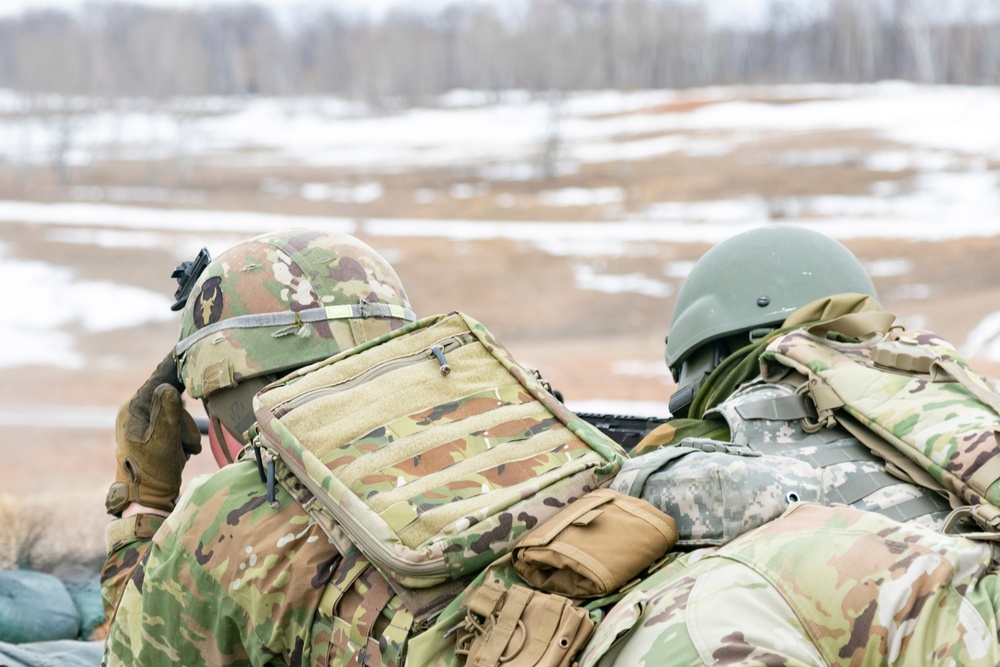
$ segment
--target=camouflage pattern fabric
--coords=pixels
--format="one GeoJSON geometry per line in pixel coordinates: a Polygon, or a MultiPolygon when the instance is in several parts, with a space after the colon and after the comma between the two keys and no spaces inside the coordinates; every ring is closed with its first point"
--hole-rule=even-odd
{"type": "MultiPolygon", "coordinates": [[[[773,419],[743,416],[766,411],[759,408],[794,396],[796,389],[785,383],[771,384],[759,380],[746,386],[708,414],[722,416],[729,425],[732,443],[749,446],[767,455],[797,459],[815,468],[822,476],[824,504],[847,504],[859,509],[878,512],[899,521],[914,521],[930,528],[940,528],[950,511],[947,500],[932,491],[888,474],[885,461],[838,425],[809,433],[804,430],[801,419],[773,419]]],[[[802,501],[812,500],[801,496],[802,501]]]]}
{"type": "Polygon", "coordinates": [[[841,407],[862,425],[897,448],[947,490],[972,504],[986,503],[1000,507],[1000,450],[997,439],[1000,422],[996,405],[1000,399],[986,382],[974,374],[953,346],[931,332],[919,331],[892,332],[885,337],[861,344],[838,344],[803,331],[775,339],[761,358],[762,373],[766,376],[782,375],[792,368],[810,378],[810,388],[822,415],[824,404],[833,411],[841,407]],[[894,342],[911,352],[906,365],[921,356],[927,357],[927,372],[907,372],[907,368],[885,368],[874,362],[873,354],[881,347],[894,342]]]}
{"type": "MultiPolygon", "coordinates": [[[[107,642],[105,660],[107,665],[259,665],[270,664],[307,665],[347,664],[364,649],[372,650],[367,634],[362,634],[348,656],[344,650],[351,628],[383,637],[385,652],[397,655],[384,664],[401,664],[402,644],[388,628],[401,607],[388,596],[383,607],[354,605],[350,622],[338,621],[335,607],[348,595],[361,600],[379,580],[357,550],[342,555],[287,491],[278,490],[278,510],[269,507],[255,464],[242,461],[190,483],[174,511],[156,533],[142,562],[143,539],[115,543],[105,570],[106,599],[112,604],[129,570],[107,642]]],[[[293,489],[294,480],[282,480],[293,489]]]]}
{"type": "Polygon", "coordinates": [[[296,229],[261,236],[239,244],[214,259],[193,286],[182,317],[179,342],[175,350],[181,379],[192,397],[199,398],[257,376],[291,369],[325,358],[389,331],[414,318],[400,280],[391,266],[368,245],[351,236],[296,229]],[[287,321],[269,322],[260,315],[281,314],[287,321]]]}
{"type": "Polygon", "coordinates": [[[580,667],[615,665],[710,665],[722,667],[760,665],[937,665],[952,667],[1000,664],[997,615],[1000,589],[991,545],[897,523],[870,512],[798,503],[777,520],[749,532],[725,546],[687,553],[631,590],[610,612],[581,656],[580,667]]]}
{"type": "Polygon", "coordinates": [[[762,456],[759,451],[743,448],[743,455],[726,452],[722,443],[686,440],[681,445],[663,448],[628,460],[611,485],[611,489],[640,497],[674,518],[678,536],[677,547],[721,545],[748,531],[780,516],[792,501],[824,502],[824,491],[821,471],[807,463],[788,456],[762,456]],[[704,451],[696,447],[716,444],[721,451],[704,451]]]}
{"type": "Polygon", "coordinates": [[[507,551],[522,533],[585,493],[611,481],[625,456],[619,447],[590,424],[571,413],[502,347],[482,324],[461,313],[426,318],[290,375],[264,389],[254,399],[262,446],[315,492],[318,502],[309,508],[321,524],[331,523],[318,514],[325,513],[339,526],[330,535],[341,549],[357,544],[385,575],[405,588],[425,588],[476,573],[507,551]]]}
{"type": "Polygon", "coordinates": [[[509,554],[500,558],[484,570],[450,603],[443,609],[431,627],[421,634],[410,640],[408,650],[409,665],[425,667],[462,667],[465,663],[465,659],[454,654],[455,638],[453,629],[457,627],[465,617],[469,599],[485,582],[494,582],[502,585],[505,589],[509,589],[514,585],[527,585],[515,571],[509,554]]]}

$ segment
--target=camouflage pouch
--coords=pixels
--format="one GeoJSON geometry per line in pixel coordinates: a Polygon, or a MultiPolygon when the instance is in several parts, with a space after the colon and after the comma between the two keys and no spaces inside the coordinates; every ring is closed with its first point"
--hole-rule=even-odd
{"type": "Polygon", "coordinates": [[[569,505],[555,516],[524,535],[513,550],[513,566],[522,579],[533,587],[573,598],[598,598],[610,595],[634,579],[663,557],[678,539],[673,519],[643,500],[618,493],[609,489],[600,489],[586,495],[569,505]],[[622,539],[628,540],[628,549],[622,549],[622,539]]]}
{"type": "Polygon", "coordinates": [[[307,508],[343,552],[355,543],[379,571],[400,587],[423,589],[475,573],[509,550],[526,529],[551,517],[564,505],[609,482],[623,463],[621,448],[588,423],[572,414],[479,323],[460,313],[423,319],[294,373],[264,388],[254,399],[257,426],[250,433],[264,479],[273,481],[275,465],[287,467],[317,498],[307,508]]]}
{"type": "Polygon", "coordinates": [[[724,544],[746,532],[778,517],[794,502],[824,502],[823,472],[806,462],[786,456],[764,455],[747,447],[698,438],[688,438],[678,445],[660,448],[627,461],[610,487],[615,491],[640,498],[674,518],[678,535],[677,545],[682,547],[715,546],[724,544]]]}
{"type": "Polygon", "coordinates": [[[479,588],[470,600],[465,618],[457,629],[455,655],[466,657],[466,664],[471,667],[562,667],[568,667],[593,633],[594,624],[586,610],[576,606],[567,598],[534,590],[518,585],[505,589],[502,585],[490,583],[479,588]]]}
{"type": "Polygon", "coordinates": [[[779,337],[770,343],[760,359],[764,379],[783,377],[791,368],[809,379],[800,389],[814,403],[817,417],[803,421],[803,428],[815,430],[837,422],[888,461],[887,469],[902,478],[946,495],[953,507],[982,506],[978,514],[988,514],[983,526],[993,531],[1000,528],[1000,462],[1000,397],[984,379],[976,375],[953,346],[930,331],[893,331],[881,334],[849,316],[779,337]],[[844,329],[850,329],[856,342],[844,342],[844,329]]]}

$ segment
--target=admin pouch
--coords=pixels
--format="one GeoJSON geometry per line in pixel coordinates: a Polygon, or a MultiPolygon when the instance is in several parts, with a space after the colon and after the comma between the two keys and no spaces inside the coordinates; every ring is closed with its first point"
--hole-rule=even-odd
{"type": "Polygon", "coordinates": [[[599,489],[584,496],[523,536],[513,550],[513,566],[522,579],[533,587],[574,598],[598,598],[611,595],[633,580],[662,558],[678,539],[673,519],[643,500],[618,493],[609,489],[599,489]]]}
{"type": "Polygon", "coordinates": [[[273,486],[276,468],[288,468],[315,498],[305,506],[344,554],[355,544],[397,591],[428,589],[473,575],[509,550],[524,532],[579,497],[610,482],[624,460],[622,450],[590,424],[572,414],[478,322],[461,313],[425,318],[293,373],[262,389],[253,400],[258,422],[249,435],[265,478],[273,486]]]}
{"type": "Polygon", "coordinates": [[[1000,530],[1000,454],[997,436],[1000,425],[1000,397],[984,379],[978,376],[952,345],[932,332],[891,330],[892,316],[884,313],[864,313],[845,316],[775,338],[760,357],[763,379],[775,382],[793,370],[808,378],[799,391],[810,398],[816,414],[803,419],[803,426],[814,431],[837,422],[887,461],[887,469],[902,478],[947,495],[952,507],[975,518],[986,531],[1000,530]]]}
{"type": "Polygon", "coordinates": [[[627,461],[613,482],[611,489],[620,493],[640,498],[674,518],[679,547],[715,546],[724,544],[744,533],[777,518],[794,502],[825,502],[822,472],[809,463],[791,457],[762,454],[745,446],[699,438],[686,438],[677,445],[662,447],[627,461]]]}

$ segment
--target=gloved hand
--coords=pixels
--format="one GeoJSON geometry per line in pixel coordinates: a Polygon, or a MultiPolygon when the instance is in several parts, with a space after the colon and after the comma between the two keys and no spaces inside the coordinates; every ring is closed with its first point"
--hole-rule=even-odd
{"type": "Polygon", "coordinates": [[[201,452],[201,437],[193,418],[184,408],[180,396],[183,386],[178,379],[176,362],[171,352],[161,363],[133,397],[119,408],[116,424],[116,482],[110,486],[106,500],[106,506],[109,513],[118,517],[129,503],[138,502],[146,506],[167,511],[172,510],[179,494],[183,467],[190,455],[201,452]]]}

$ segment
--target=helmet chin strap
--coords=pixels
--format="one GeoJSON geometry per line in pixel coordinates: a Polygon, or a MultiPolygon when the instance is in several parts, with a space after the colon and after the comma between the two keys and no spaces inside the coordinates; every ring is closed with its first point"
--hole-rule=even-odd
{"type": "Polygon", "coordinates": [[[687,417],[690,405],[700,389],[712,374],[732,353],[748,344],[760,341],[773,331],[774,327],[760,327],[710,342],[703,346],[682,362],[680,369],[676,372],[678,388],[669,398],[668,405],[672,417],[687,417]]]}
{"type": "Polygon", "coordinates": [[[678,389],[670,396],[668,404],[671,415],[675,418],[687,416],[689,407],[698,391],[712,372],[722,361],[727,356],[723,352],[723,341],[713,341],[700,349],[683,361],[677,375],[678,389]]]}

